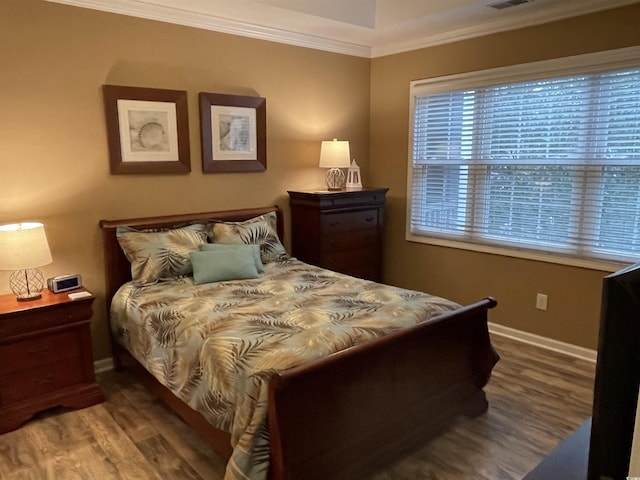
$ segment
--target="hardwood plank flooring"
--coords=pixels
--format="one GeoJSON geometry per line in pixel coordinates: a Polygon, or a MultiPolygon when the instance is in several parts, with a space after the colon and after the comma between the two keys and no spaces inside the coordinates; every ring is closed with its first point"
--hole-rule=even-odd
{"type": "MultiPolygon", "coordinates": [[[[487,413],[477,418],[462,421],[374,475],[366,475],[368,480],[519,480],[590,416],[595,364],[495,335],[492,340],[501,358],[486,389],[490,407],[487,413]]],[[[171,412],[128,373],[107,372],[99,375],[99,382],[106,396],[106,402],[82,410],[70,411],[59,409],[43,413],[16,431],[0,435],[0,478],[7,480],[100,480],[124,479],[219,480],[223,478],[225,462],[171,412]]]]}

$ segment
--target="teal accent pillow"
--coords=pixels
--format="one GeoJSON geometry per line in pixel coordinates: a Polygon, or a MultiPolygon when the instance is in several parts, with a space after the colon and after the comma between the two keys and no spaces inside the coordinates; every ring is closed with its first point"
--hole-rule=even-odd
{"type": "Polygon", "coordinates": [[[213,250],[193,252],[190,255],[191,262],[193,269],[193,279],[195,285],[219,281],[257,278],[259,275],[256,268],[253,254],[248,251],[236,250],[232,251],[213,250]]]}
{"type": "Polygon", "coordinates": [[[260,273],[264,272],[264,266],[261,260],[260,251],[260,246],[256,244],[218,244],[206,243],[201,245],[200,246],[200,251],[225,251],[230,252],[237,250],[253,255],[256,268],[259,274],[260,273]]]}

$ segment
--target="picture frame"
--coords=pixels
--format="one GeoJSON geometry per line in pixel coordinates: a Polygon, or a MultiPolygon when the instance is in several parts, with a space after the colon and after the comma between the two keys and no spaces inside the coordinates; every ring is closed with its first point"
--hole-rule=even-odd
{"type": "Polygon", "coordinates": [[[262,97],[246,96],[200,92],[199,97],[201,124],[202,150],[202,168],[204,173],[253,172],[261,172],[266,170],[267,166],[266,143],[266,99],[262,97]]]}
{"type": "Polygon", "coordinates": [[[189,174],[191,169],[188,123],[187,91],[109,85],[103,85],[103,92],[107,129],[110,159],[110,174],[189,174]]]}

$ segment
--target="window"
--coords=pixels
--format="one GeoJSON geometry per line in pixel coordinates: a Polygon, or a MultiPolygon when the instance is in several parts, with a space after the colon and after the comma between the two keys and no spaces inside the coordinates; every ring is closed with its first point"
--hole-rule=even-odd
{"type": "Polygon", "coordinates": [[[634,67],[617,68],[554,76],[535,79],[535,66],[527,66],[526,74],[517,72],[521,67],[411,83],[412,120],[410,144],[407,235],[410,240],[423,241],[438,239],[531,252],[544,252],[571,258],[638,262],[640,258],[640,68],[637,59],[634,67]],[[507,76],[511,83],[498,83],[507,76]]]}

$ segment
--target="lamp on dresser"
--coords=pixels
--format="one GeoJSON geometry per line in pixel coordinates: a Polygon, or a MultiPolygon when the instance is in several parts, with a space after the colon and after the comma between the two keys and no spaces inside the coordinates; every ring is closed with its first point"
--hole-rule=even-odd
{"type": "Polygon", "coordinates": [[[10,288],[19,301],[27,301],[39,299],[44,286],[44,278],[42,272],[36,268],[51,263],[52,259],[43,224],[30,222],[24,223],[4,225],[0,226],[0,270],[7,270],[12,271],[9,280],[10,288]]]}
{"type": "Polygon", "coordinates": [[[346,179],[345,173],[342,169],[350,167],[350,153],[348,141],[339,141],[335,138],[331,141],[322,141],[319,166],[322,168],[328,168],[325,179],[328,190],[340,190],[344,188],[346,179]]]}

